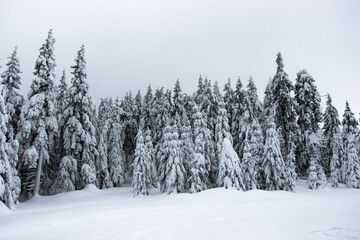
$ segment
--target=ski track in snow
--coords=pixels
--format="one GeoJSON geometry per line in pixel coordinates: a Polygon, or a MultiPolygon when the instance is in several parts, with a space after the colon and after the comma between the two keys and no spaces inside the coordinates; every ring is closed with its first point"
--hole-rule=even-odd
{"type": "Polygon", "coordinates": [[[0,205],[0,240],[31,239],[87,240],[98,239],[116,240],[125,239],[286,239],[360,239],[360,190],[348,189],[343,186],[338,189],[327,188],[316,190],[308,190],[304,181],[299,181],[295,193],[280,191],[269,192],[258,190],[246,192],[220,188],[208,190],[197,194],[181,194],[173,195],[159,194],[157,190],[153,190],[152,195],[133,198],[132,188],[128,187],[99,190],[93,187],[78,191],[51,196],[40,196],[18,205],[15,210],[9,211],[0,205]]]}

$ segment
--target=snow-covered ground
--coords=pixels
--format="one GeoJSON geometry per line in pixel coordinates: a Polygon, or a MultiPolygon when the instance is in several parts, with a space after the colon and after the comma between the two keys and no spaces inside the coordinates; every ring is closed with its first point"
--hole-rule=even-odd
{"type": "Polygon", "coordinates": [[[84,190],[45,197],[40,196],[18,205],[16,210],[10,211],[0,204],[0,239],[8,240],[17,239],[72,239],[76,240],[105,239],[109,240],[126,239],[238,239],[360,239],[360,190],[349,189],[342,187],[338,189],[327,188],[318,190],[308,190],[304,182],[299,182],[296,188],[296,193],[278,191],[268,192],[259,190],[246,192],[219,188],[209,190],[196,194],[184,194],[170,195],[160,194],[154,191],[151,196],[133,198],[131,187],[127,187],[102,190],[91,187],[84,190]]]}

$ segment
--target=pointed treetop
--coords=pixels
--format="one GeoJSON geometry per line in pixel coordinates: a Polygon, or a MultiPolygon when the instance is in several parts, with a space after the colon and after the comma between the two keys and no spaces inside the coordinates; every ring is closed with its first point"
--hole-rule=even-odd
{"type": "Polygon", "coordinates": [[[282,56],[280,52],[277,54],[276,64],[277,62],[277,72],[279,72],[283,70],[284,66],[282,56]]]}

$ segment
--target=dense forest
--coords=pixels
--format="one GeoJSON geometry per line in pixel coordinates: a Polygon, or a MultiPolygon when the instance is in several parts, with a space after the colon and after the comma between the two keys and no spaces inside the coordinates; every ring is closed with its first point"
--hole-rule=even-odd
{"type": "Polygon", "coordinates": [[[65,70],[58,82],[55,73],[56,64],[54,52],[55,39],[51,29],[36,59],[33,80],[27,96],[22,96],[19,92],[21,84],[21,71],[16,47],[1,72],[2,86],[0,101],[0,200],[12,209],[18,201],[24,201],[35,195],[49,195],[82,189],[91,183],[100,188],[120,187],[127,181],[132,181],[135,196],[141,194],[148,195],[151,188],[158,188],[165,193],[199,192],[214,187],[234,188],[244,191],[255,189],[293,191],[297,178],[307,178],[309,189],[316,189],[329,184],[334,187],[344,184],[350,188],[360,188],[360,137],[357,121],[347,101],[341,122],[337,110],[332,104],[331,96],[327,95],[326,108],[323,113],[320,106],[321,100],[314,78],[305,70],[298,71],[294,85],[285,71],[282,56],[279,52],[276,57],[276,74],[268,83],[263,101],[259,100],[256,86],[252,78],[244,86],[239,77],[233,89],[229,79],[222,91],[218,84],[199,76],[197,90],[191,95],[182,92],[179,79],[173,89],[158,88],[153,91],[150,84],[145,95],[128,93],[122,98],[103,98],[96,108],[88,91],[84,44],[79,50],[72,66],[71,82],[67,83],[65,70]]]}

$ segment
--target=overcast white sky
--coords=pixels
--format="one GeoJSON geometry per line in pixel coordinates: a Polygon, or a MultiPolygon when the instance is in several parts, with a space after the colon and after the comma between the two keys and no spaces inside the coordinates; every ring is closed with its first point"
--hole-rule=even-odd
{"type": "Polygon", "coordinates": [[[95,1],[87,0],[0,0],[0,65],[4,66],[14,47],[18,45],[22,71],[22,92],[26,95],[33,77],[32,73],[39,49],[46,38],[48,30],[52,27],[56,40],[55,51],[57,63],[57,78],[61,76],[62,69],[66,69],[69,84],[71,82],[70,68],[81,44],[85,42],[88,77],[90,92],[97,103],[101,97],[122,96],[129,90],[136,92],[139,88],[144,93],[149,82],[155,88],[161,86],[172,89],[178,77],[184,91],[191,94],[196,88],[199,74],[206,76],[213,81],[218,81],[221,89],[230,76],[234,87],[238,75],[245,85],[250,75],[254,77],[261,99],[270,76],[274,76],[276,68],[275,60],[277,51],[282,51],[286,71],[294,83],[298,71],[305,68],[315,78],[320,94],[330,93],[342,117],[346,98],[358,119],[360,110],[360,1],[333,0],[319,1],[277,1],[193,0],[170,0],[166,1],[154,0],[95,1]]]}

